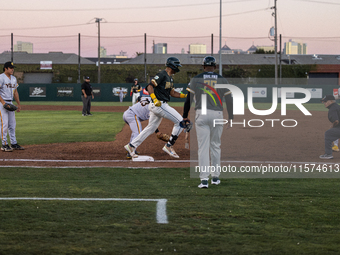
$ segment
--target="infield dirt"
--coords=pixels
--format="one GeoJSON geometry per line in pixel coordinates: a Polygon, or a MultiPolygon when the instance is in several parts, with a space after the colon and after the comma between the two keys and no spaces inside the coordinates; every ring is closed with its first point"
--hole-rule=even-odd
{"type": "MultiPolygon", "coordinates": [[[[247,111],[244,116],[235,116],[234,121],[239,123],[245,121],[246,125],[237,124],[232,128],[224,131],[222,138],[222,160],[241,161],[273,161],[296,162],[320,162],[319,155],[324,154],[324,133],[330,126],[327,117],[327,112],[312,111],[312,116],[306,116],[300,111],[288,111],[286,116],[281,116],[280,110],[269,116],[256,116],[247,111]],[[280,122],[285,119],[295,119],[299,124],[295,127],[282,127],[280,122]],[[252,119],[260,119],[264,121],[263,127],[249,127],[247,122],[252,119]],[[272,128],[272,122],[265,119],[277,119],[272,128]]],[[[184,131],[179,137],[174,147],[180,159],[173,159],[161,150],[165,143],[157,139],[156,134],[149,136],[138,149],[141,155],[152,156],[156,162],[134,162],[126,159],[126,152],[123,146],[129,142],[131,132],[128,125],[125,125],[121,132],[117,134],[115,142],[95,142],[60,144],[26,145],[24,151],[1,152],[1,165],[16,166],[47,166],[56,167],[71,166],[136,167],[189,167],[190,151],[185,148],[184,131]],[[181,160],[186,162],[177,162],[181,160]]],[[[81,112],[81,106],[43,106],[25,105],[22,110],[73,110],[81,112]]],[[[95,118],[95,112],[124,112],[128,107],[98,107],[92,107],[93,116],[89,118],[95,118]]],[[[159,130],[170,135],[173,125],[171,121],[163,119],[159,130]]],[[[333,162],[339,162],[340,154],[335,152],[333,162]]],[[[195,127],[190,133],[191,138],[196,138],[195,127]]],[[[182,115],[183,107],[174,107],[182,115]]],[[[260,125],[260,122],[252,122],[252,125],[260,125]]],[[[147,121],[142,122],[143,127],[147,126],[147,121]]],[[[289,125],[294,124],[290,121],[289,125]]],[[[193,143],[192,148],[196,147],[193,143]]]]}

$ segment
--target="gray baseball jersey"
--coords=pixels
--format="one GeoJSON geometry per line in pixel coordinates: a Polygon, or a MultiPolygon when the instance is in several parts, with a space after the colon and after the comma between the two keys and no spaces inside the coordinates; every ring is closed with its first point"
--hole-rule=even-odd
{"type": "MultiPolygon", "coordinates": [[[[15,133],[16,122],[15,117],[15,112],[13,111],[9,111],[6,109],[0,104],[1,120],[1,133],[2,145],[6,145],[8,144],[7,139],[7,133],[9,130],[9,135],[11,143],[12,144],[17,144],[15,133]]],[[[17,79],[12,75],[9,79],[4,72],[0,76],[0,95],[3,100],[8,103],[12,103],[13,97],[14,92],[18,87],[17,79]]]]}
{"type": "Polygon", "coordinates": [[[7,77],[5,73],[2,73],[0,76],[0,94],[1,98],[5,101],[11,101],[13,100],[13,96],[15,89],[17,89],[19,85],[18,85],[16,77],[15,78],[12,74],[10,79],[7,77]]]}

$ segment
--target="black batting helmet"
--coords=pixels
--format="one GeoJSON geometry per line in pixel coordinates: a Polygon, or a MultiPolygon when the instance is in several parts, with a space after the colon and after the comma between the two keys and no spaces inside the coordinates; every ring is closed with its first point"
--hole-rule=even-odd
{"type": "Polygon", "coordinates": [[[204,58],[202,65],[205,66],[212,66],[216,67],[216,60],[215,58],[211,56],[208,56],[204,58]]]}
{"type": "Polygon", "coordinates": [[[176,72],[179,72],[180,71],[178,67],[182,67],[181,63],[180,65],[180,60],[178,58],[174,57],[169,57],[167,60],[165,65],[168,67],[169,67],[176,72]]]}

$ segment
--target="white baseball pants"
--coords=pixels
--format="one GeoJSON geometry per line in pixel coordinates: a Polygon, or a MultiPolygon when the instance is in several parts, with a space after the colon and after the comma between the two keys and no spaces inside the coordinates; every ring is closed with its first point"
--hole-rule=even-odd
{"type": "Polygon", "coordinates": [[[123,119],[129,126],[132,132],[130,140],[130,144],[142,131],[142,127],[140,119],[137,116],[132,110],[129,109],[125,111],[123,115],[123,119]]]}
{"type": "MultiPolygon", "coordinates": [[[[16,124],[15,115],[15,111],[9,111],[6,109],[0,104],[0,108],[1,128],[1,135],[2,145],[6,145],[8,144],[7,139],[7,133],[9,133],[10,140],[11,144],[17,144],[17,142],[15,132],[16,124]]],[[[12,103],[13,102],[5,101],[8,103],[12,103]]]]}
{"type": "Polygon", "coordinates": [[[223,119],[223,111],[208,110],[206,115],[202,115],[200,110],[196,110],[195,123],[196,130],[198,143],[198,157],[200,169],[200,180],[208,180],[210,173],[212,177],[219,177],[220,173],[217,169],[217,166],[220,166],[221,156],[221,148],[220,150],[221,142],[221,138],[223,130],[223,125],[219,124],[214,125],[214,119],[223,119]],[[215,169],[215,171],[209,171],[213,169],[212,165],[215,169]]]}
{"type": "Polygon", "coordinates": [[[173,130],[172,131],[172,135],[174,136],[178,136],[182,132],[183,128],[180,127],[180,123],[183,119],[183,117],[173,108],[168,105],[168,103],[163,103],[162,101],[162,105],[160,107],[156,107],[153,103],[149,104],[150,116],[149,122],[147,126],[131,143],[131,145],[132,145],[136,148],[149,136],[154,133],[159,126],[163,118],[165,118],[171,120],[174,124],[173,130]]]}
{"type": "Polygon", "coordinates": [[[132,105],[136,103],[138,98],[140,95],[140,93],[133,93],[132,96],[132,105]]]}

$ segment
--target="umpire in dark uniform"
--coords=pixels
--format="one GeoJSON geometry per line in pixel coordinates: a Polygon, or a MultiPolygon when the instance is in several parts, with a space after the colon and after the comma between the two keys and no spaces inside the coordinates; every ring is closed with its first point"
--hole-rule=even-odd
{"type": "Polygon", "coordinates": [[[321,159],[333,159],[332,152],[332,142],[340,138],[340,106],[336,103],[335,98],[333,95],[326,95],[321,101],[324,105],[325,107],[329,109],[328,116],[329,121],[332,123],[331,128],[325,132],[325,154],[320,156],[321,159]]]}
{"type": "Polygon", "coordinates": [[[88,82],[90,82],[90,78],[89,76],[85,76],[84,78],[85,82],[81,85],[82,94],[81,98],[82,96],[83,105],[82,116],[92,116],[90,109],[91,109],[91,96],[93,100],[94,98],[94,97],[91,84],[88,82]]]}

